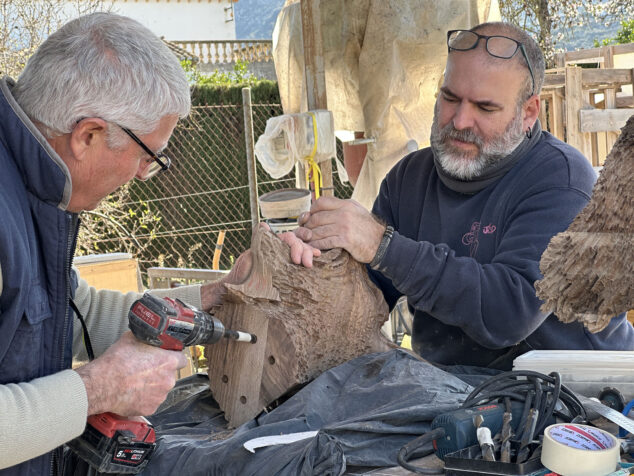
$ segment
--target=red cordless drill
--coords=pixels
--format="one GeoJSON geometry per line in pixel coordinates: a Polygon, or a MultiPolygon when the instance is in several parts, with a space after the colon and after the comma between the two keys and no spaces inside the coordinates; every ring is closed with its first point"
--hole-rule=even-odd
{"type": "Polygon", "coordinates": [[[161,299],[146,293],[142,298],[134,302],[129,312],[129,326],[136,338],[151,345],[170,350],[181,350],[187,346],[210,344],[216,343],[224,337],[242,342],[255,343],[257,339],[255,335],[244,332],[227,330],[221,322],[214,316],[188,305],[177,299],[165,298],[161,299]]]}
{"type": "MultiPolygon", "coordinates": [[[[148,344],[170,350],[181,350],[187,346],[213,344],[224,338],[233,339],[237,341],[255,343],[257,339],[255,335],[239,331],[227,330],[218,318],[212,315],[188,305],[177,299],[159,298],[146,293],[140,299],[134,302],[129,311],[129,326],[136,338],[148,344]]],[[[155,432],[150,423],[143,417],[130,418],[111,413],[88,416],[86,429],[82,435],[68,443],[69,447],[82,459],[99,472],[137,474],[146,466],[155,447],[155,432]]]]}

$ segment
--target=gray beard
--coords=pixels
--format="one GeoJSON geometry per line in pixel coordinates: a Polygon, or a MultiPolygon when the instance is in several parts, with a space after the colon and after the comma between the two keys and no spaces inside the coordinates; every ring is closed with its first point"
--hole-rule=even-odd
{"type": "Polygon", "coordinates": [[[438,161],[448,175],[461,180],[470,180],[482,175],[488,168],[502,158],[511,154],[523,140],[524,134],[522,127],[521,107],[514,116],[502,133],[486,142],[471,129],[459,130],[455,129],[452,122],[448,123],[443,129],[439,129],[437,119],[438,115],[436,106],[430,137],[430,143],[438,161]],[[478,154],[474,157],[453,146],[447,141],[451,138],[472,143],[478,147],[478,154]]]}

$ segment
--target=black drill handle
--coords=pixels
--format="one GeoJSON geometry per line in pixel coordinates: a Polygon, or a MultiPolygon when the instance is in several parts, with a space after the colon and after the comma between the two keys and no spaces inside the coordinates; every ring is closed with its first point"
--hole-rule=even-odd
{"type": "Polygon", "coordinates": [[[152,346],[168,348],[177,347],[176,344],[166,346],[161,338],[164,334],[167,327],[169,317],[176,317],[176,310],[171,306],[167,306],[168,302],[146,293],[142,297],[133,303],[128,314],[129,322],[129,328],[137,339],[152,346]]]}

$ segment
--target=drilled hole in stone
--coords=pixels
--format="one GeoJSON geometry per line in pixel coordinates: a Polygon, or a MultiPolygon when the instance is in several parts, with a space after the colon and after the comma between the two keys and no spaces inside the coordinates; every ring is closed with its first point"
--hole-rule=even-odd
{"type": "Polygon", "coordinates": [[[223,375],[221,379],[223,383],[228,383],[229,379],[227,375],[223,375]]]}
{"type": "Polygon", "coordinates": [[[247,398],[245,396],[241,396],[240,398],[240,402],[243,404],[246,404],[247,402],[247,398]]]}
{"type": "Polygon", "coordinates": [[[274,365],[276,361],[274,356],[270,355],[272,356],[269,356],[268,360],[271,365],[274,365]]]}

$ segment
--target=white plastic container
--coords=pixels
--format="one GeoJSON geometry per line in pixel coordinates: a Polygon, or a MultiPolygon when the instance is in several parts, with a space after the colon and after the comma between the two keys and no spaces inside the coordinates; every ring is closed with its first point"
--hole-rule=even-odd
{"type": "Polygon", "coordinates": [[[334,120],[331,112],[327,110],[316,110],[304,113],[290,114],[269,118],[264,132],[258,139],[255,145],[255,155],[268,174],[273,178],[279,178],[289,173],[293,168],[296,162],[303,161],[312,153],[316,141],[317,145],[313,159],[316,163],[336,157],[336,144],[334,130],[334,120]],[[318,134],[315,138],[315,128],[318,134]],[[313,125],[313,116],[315,121],[313,125]]]}
{"type": "Polygon", "coordinates": [[[634,399],[634,351],[586,351],[556,350],[540,350],[528,352],[516,358],[513,365],[513,370],[531,370],[546,374],[555,371],[561,375],[562,381],[569,389],[588,397],[597,397],[604,388],[609,387],[617,389],[623,396],[626,402],[634,399]]]}
{"type": "Polygon", "coordinates": [[[262,216],[267,219],[280,219],[295,218],[304,212],[309,211],[311,206],[311,190],[294,188],[285,188],[263,194],[258,199],[262,216]]]}

